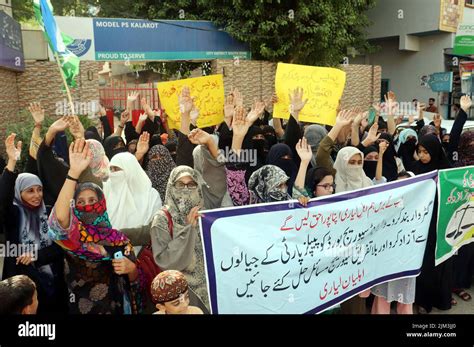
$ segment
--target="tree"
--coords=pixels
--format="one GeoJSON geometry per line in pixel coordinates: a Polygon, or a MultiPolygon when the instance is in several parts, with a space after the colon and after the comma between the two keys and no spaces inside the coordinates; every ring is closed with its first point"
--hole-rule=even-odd
{"type": "Polygon", "coordinates": [[[261,59],[315,65],[325,65],[329,66],[339,64],[347,54],[347,49],[351,47],[363,51],[371,48],[365,38],[365,29],[370,23],[365,12],[375,5],[375,0],[296,0],[292,1],[274,0],[258,0],[250,2],[242,0],[191,0],[165,1],[142,0],[134,3],[134,15],[141,18],[156,19],[173,19],[210,20],[235,38],[249,44],[254,59],[261,59]]]}
{"type": "MultiPolygon", "coordinates": [[[[88,8],[92,5],[100,7],[97,17],[108,17],[139,18],[154,20],[165,19],[209,20],[235,38],[249,44],[253,59],[260,59],[312,65],[331,66],[339,64],[347,54],[348,47],[364,52],[371,49],[365,37],[365,31],[370,23],[365,12],[375,5],[376,0],[257,0],[253,1],[235,0],[138,0],[132,1],[102,0],[52,0],[56,13],[62,13],[75,9],[77,15],[88,15],[88,8]]],[[[174,65],[183,70],[183,64],[174,65]]]]}

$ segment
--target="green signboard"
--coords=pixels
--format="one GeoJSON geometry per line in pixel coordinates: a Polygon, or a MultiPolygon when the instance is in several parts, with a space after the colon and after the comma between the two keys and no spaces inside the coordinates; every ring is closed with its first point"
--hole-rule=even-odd
{"type": "Polygon", "coordinates": [[[459,25],[455,40],[453,52],[454,54],[463,55],[474,55],[474,21],[467,23],[463,23],[459,25]]]}
{"type": "Polygon", "coordinates": [[[474,166],[470,166],[439,171],[438,180],[438,208],[437,235],[436,254],[435,261],[437,265],[450,258],[461,247],[474,241],[474,166]]]}

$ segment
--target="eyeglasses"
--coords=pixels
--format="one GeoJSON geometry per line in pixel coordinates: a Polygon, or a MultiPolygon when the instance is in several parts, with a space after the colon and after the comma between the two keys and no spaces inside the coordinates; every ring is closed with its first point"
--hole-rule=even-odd
{"type": "Polygon", "coordinates": [[[336,184],[334,183],[332,184],[327,184],[317,185],[317,187],[321,187],[329,191],[331,187],[334,191],[336,188],[336,184]]]}
{"type": "Polygon", "coordinates": [[[186,188],[190,190],[193,190],[197,189],[198,185],[196,182],[192,181],[186,184],[183,183],[179,181],[175,183],[174,186],[177,189],[182,190],[186,188]]]}

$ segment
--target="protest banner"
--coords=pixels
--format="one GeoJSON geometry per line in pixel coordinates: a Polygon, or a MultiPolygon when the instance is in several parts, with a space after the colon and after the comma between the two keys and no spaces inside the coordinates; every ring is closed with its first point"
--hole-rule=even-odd
{"type": "Polygon", "coordinates": [[[263,204],[204,211],[200,219],[211,307],[214,314],[269,314],[274,313],[287,314],[320,313],[378,284],[400,278],[417,276],[420,272],[435,198],[437,172],[433,172],[408,179],[311,200],[305,209],[294,201],[263,204]]]}
{"type": "Polygon", "coordinates": [[[435,260],[436,266],[448,259],[460,249],[461,247],[474,241],[474,166],[463,167],[439,171],[438,186],[438,205],[437,238],[435,260]]]}
{"type": "Polygon", "coordinates": [[[344,89],[346,76],[344,71],[334,68],[308,66],[292,64],[278,63],[275,79],[275,90],[278,97],[278,102],[274,106],[273,116],[276,118],[288,119],[290,114],[289,106],[290,108],[289,94],[294,88],[301,87],[304,91],[303,100],[308,98],[308,101],[302,110],[299,115],[299,120],[305,122],[334,125],[337,113],[337,109],[344,89]]]}
{"type": "Polygon", "coordinates": [[[224,93],[223,76],[219,74],[215,75],[158,83],[158,91],[162,107],[168,115],[170,128],[179,129],[180,123],[180,114],[178,97],[183,87],[187,85],[190,89],[191,97],[195,98],[194,104],[199,112],[197,120],[197,126],[201,128],[220,124],[224,118],[223,107],[224,109],[224,93]]]}

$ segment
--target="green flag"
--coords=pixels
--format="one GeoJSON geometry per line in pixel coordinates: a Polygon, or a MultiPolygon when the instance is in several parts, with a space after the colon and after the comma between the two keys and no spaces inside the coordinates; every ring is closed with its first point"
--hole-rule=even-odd
{"type": "Polygon", "coordinates": [[[79,58],[66,47],[72,42],[72,38],[64,34],[62,34],[58,27],[53,14],[53,9],[49,0],[34,0],[34,10],[36,18],[42,28],[51,49],[59,61],[68,86],[72,87],[76,87],[75,77],[79,74],[79,58]]]}

